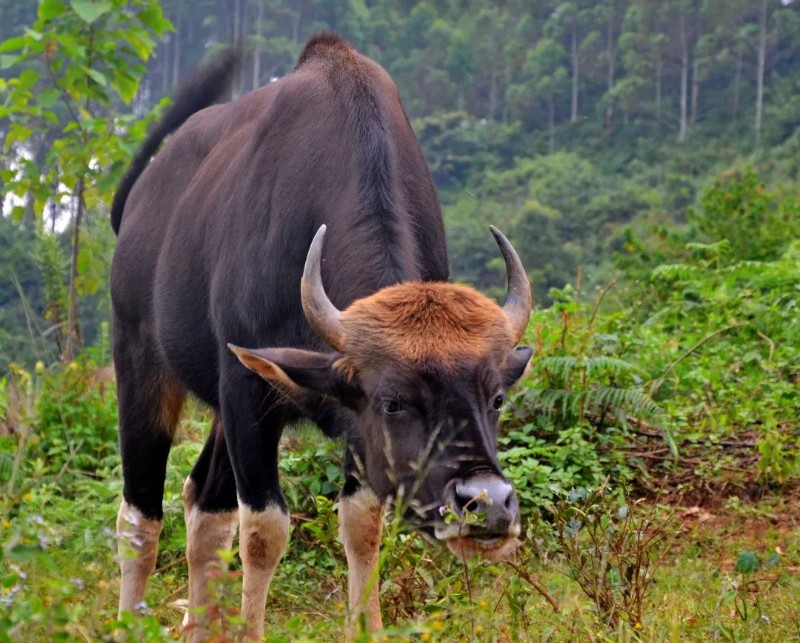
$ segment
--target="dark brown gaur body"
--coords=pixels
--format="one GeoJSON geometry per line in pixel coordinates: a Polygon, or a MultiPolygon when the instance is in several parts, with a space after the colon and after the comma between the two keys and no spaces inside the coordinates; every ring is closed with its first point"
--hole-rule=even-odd
{"type": "MultiPolygon", "coordinates": [[[[144,597],[146,580],[155,566],[167,458],[185,394],[192,393],[217,411],[211,434],[184,488],[190,611],[206,602],[206,572],[217,562],[215,551],[230,547],[238,523],[243,567],[243,612],[255,636],[261,637],[267,589],[288,538],[289,515],[278,482],[278,444],[284,426],[305,416],[329,436],[345,438],[345,484],[340,501],[340,526],[348,560],[351,624],[363,612],[370,630],[381,628],[377,588],[371,578],[377,562],[384,503],[399,502],[409,520],[463,555],[503,556],[521,531],[516,496],[500,470],[496,452],[498,411],[504,391],[522,374],[532,351],[516,349],[530,314],[530,290],[521,263],[504,237],[494,230],[509,272],[509,296],[502,308],[473,289],[449,283],[441,211],[431,177],[392,81],[383,69],[334,35],[320,34],[308,43],[293,74],[226,105],[207,107],[223,91],[236,59],[225,56],[193,78],[143,147],[120,186],[111,214],[119,239],[112,269],[114,355],[118,381],[124,489],[118,524],[121,533],[130,535],[139,556],[122,559],[120,610],[133,610],[144,597]],[[486,514],[481,526],[443,520],[443,512],[460,516],[465,508],[486,514]],[[162,151],[147,164],[163,138],[177,129],[162,151]]],[[[190,638],[205,637],[189,616],[190,638]]]]}

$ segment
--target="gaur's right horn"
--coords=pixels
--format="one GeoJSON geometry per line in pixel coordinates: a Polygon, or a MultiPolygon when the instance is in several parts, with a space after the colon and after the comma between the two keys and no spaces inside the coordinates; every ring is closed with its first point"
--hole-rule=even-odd
{"type": "Polygon", "coordinates": [[[341,318],[342,313],[333,304],[328,297],[323,286],[321,276],[321,258],[323,241],[327,226],[322,225],[317,232],[310,246],[306,259],[303,276],[301,282],[301,299],[304,312],[307,319],[312,328],[329,346],[338,351],[343,352],[344,348],[344,329],[341,318]]]}

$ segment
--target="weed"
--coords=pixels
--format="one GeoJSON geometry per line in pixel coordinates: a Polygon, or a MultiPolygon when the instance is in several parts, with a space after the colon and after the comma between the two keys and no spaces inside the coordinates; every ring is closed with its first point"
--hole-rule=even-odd
{"type": "Polygon", "coordinates": [[[577,582],[583,592],[593,603],[604,621],[616,629],[623,615],[631,626],[641,629],[646,599],[652,587],[656,570],[679,533],[674,524],[674,511],[662,517],[656,504],[646,507],[640,502],[627,503],[623,493],[615,493],[605,485],[595,489],[578,488],[566,492],[557,490],[557,500],[547,506],[553,518],[553,534],[558,551],[566,563],[569,576],[577,582]]]}

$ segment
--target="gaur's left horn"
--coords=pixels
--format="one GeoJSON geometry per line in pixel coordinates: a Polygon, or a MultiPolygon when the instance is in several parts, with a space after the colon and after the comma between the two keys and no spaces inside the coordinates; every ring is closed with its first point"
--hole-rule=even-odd
{"type": "Polygon", "coordinates": [[[501,251],[506,265],[508,284],[508,293],[503,309],[511,324],[515,338],[514,343],[518,343],[524,334],[528,324],[532,306],[532,298],[528,278],[520,258],[506,237],[494,226],[489,227],[501,251]]]}
{"type": "Polygon", "coordinates": [[[323,286],[321,276],[321,255],[326,226],[322,225],[317,232],[312,242],[308,252],[301,282],[301,299],[304,312],[307,319],[312,328],[328,345],[341,353],[344,349],[344,329],[341,318],[342,313],[333,304],[328,297],[323,286]]]}

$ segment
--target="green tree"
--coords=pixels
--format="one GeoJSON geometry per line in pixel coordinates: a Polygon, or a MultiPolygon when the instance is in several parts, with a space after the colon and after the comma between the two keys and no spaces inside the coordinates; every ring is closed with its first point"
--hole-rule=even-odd
{"type": "Polygon", "coordinates": [[[703,194],[698,207],[690,210],[689,219],[708,240],[715,242],[725,239],[729,245],[730,256],[738,260],[767,261],[779,258],[791,241],[800,238],[800,200],[768,189],[760,175],[751,166],[732,172],[715,181],[703,194]]]}
{"type": "Polygon", "coordinates": [[[556,104],[558,97],[566,92],[569,83],[566,62],[566,55],[563,49],[557,41],[553,39],[545,38],[540,41],[534,49],[529,52],[529,56],[525,63],[525,71],[532,80],[533,90],[539,95],[543,97],[547,104],[549,152],[553,152],[555,148],[556,104]]]}
{"type": "MultiPolygon", "coordinates": [[[[94,293],[105,280],[97,275],[91,252],[92,244],[81,239],[87,218],[101,212],[148,123],[132,115],[118,116],[117,106],[131,103],[146,71],[146,63],[156,44],[152,35],[161,36],[170,26],[156,0],[41,0],[36,21],[24,34],[5,41],[0,47],[4,66],[19,68],[18,75],[0,84],[0,92],[5,98],[0,117],[8,120],[3,147],[13,160],[2,171],[3,194],[26,200],[41,229],[46,208],[50,209],[53,222],[69,219],[70,239],[66,301],[51,302],[50,313],[62,359],[71,360],[81,346],[79,296],[94,293]],[[45,155],[29,157],[30,143],[38,138],[47,140],[45,155]]],[[[12,219],[20,221],[26,210],[19,203],[11,209],[12,219]]]]}

